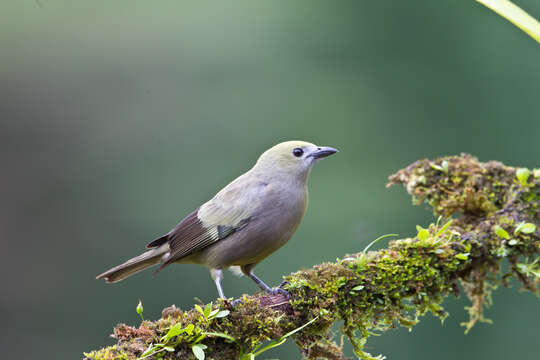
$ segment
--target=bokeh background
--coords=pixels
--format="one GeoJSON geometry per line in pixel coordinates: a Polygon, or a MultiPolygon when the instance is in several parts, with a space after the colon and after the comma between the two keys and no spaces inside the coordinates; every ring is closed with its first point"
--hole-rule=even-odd
{"type": "MultiPolygon", "coordinates": [[[[515,166],[540,167],[540,46],[512,25],[472,0],[360,1],[204,1],[109,1],[5,0],[0,3],[0,155],[2,166],[0,220],[2,289],[0,295],[2,359],[78,359],[84,351],[114,343],[108,336],[116,323],[139,324],[135,308],[138,299],[143,300],[146,318],[157,318],[163,307],[173,304],[185,309],[193,306],[196,297],[207,303],[217,296],[206,268],[187,265],[169,267],[153,279],[151,270],[112,286],[94,279],[96,274],[142,251],[147,242],[164,233],[233,178],[249,168],[263,150],[282,140],[301,139],[339,148],[342,152],[316,166],[310,180],[310,209],[292,242],[257,267],[257,273],[270,284],[279,284],[281,275],[359,250],[381,234],[396,232],[405,237],[415,233],[415,224],[426,225],[433,217],[427,207],[413,207],[403,188],[384,189],[388,175],[417,159],[468,151],[483,160],[496,159],[515,166]]],[[[369,340],[368,351],[397,359],[537,359],[540,301],[515,287],[495,292],[493,306],[486,312],[495,325],[478,324],[466,337],[458,323],[465,320],[467,300],[450,298],[445,303],[451,315],[443,324],[429,315],[410,333],[401,328],[369,340]]],[[[257,290],[251,281],[226,273],[225,293],[234,297],[257,290]]],[[[300,354],[290,342],[261,358],[300,359],[300,354]]],[[[540,1],[518,0],[519,5],[540,18],[540,1]]]]}

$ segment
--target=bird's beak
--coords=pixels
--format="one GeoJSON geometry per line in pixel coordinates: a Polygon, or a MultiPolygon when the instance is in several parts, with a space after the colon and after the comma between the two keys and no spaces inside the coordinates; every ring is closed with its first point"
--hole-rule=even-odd
{"type": "Polygon", "coordinates": [[[309,156],[314,157],[312,158],[318,159],[323,158],[329,156],[338,152],[338,150],[334,148],[330,147],[318,147],[316,151],[312,152],[309,156]]]}

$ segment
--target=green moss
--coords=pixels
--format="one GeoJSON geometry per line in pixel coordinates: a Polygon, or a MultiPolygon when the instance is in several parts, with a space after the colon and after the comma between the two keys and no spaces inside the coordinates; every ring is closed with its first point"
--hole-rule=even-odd
{"type": "Polygon", "coordinates": [[[207,358],[222,359],[236,359],[268,340],[274,340],[314,319],[313,323],[292,337],[308,358],[345,359],[341,349],[332,339],[330,330],[335,321],[343,321],[342,333],[352,342],[356,356],[366,359],[377,359],[363,350],[370,336],[398,326],[412,328],[428,311],[443,321],[447,315],[441,304],[448,295],[459,295],[459,283],[470,300],[469,321],[463,324],[468,332],[476,322],[490,322],[484,315],[484,309],[491,304],[491,292],[499,285],[505,285],[510,277],[518,279],[526,290],[537,292],[537,258],[540,253],[540,170],[531,170],[532,176],[516,178],[516,169],[495,162],[481,163],[468,154],[438,159],[418,161],[389,178],[391,184],[403,184],[417,203],[426,202],[432,206],[435,213],[454,220],[435,223],[420,231],[417,237],[392,241],[387,248],[380,251],[348,255],[334,263],[325,263],[288,275],[286,289],[293,295],[290,301],[277,303],[268,295],[245,296],[243,303],[233,309],[227,301],[220,301],[212,307],[231,310],[227,317],[209,321],[196,310],[182,311],[174,307],[165,309],[161,319],[154,322],[143,321],[138,329],[121,324],[114,329],[118,345],[84,354],[89,360],[136,359],[151,345],[157,342],[174,326],[194,326],[190,334],[183,333],[171,340],[175,351],[159,353],[163,359],[194,358],[190,346],[199,343],[206,345],[207,358]],[[511,270],[501,275],[501,262],[508,259],[511,270]],[[231,341],[210,333],[226,334],[236,340],[231,341]]]}
{"type": "Polygon", "coordinates": [[[96,360],[128,360],[128,355],[120,351],[119,350],[116,345],[114,345],[99,350],[88,352],[90,353],[84,353],[84,355],[87,359],[96,360]]]}

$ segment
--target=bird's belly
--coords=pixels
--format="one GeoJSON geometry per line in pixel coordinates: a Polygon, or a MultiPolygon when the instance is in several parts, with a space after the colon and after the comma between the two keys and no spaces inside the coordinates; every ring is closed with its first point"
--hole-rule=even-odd
{"type": "Polygon", "coordinates": [[[267,216],[260,218],[250,223],[240,231],[233,234],[208,247],[201,251],[198,257],[204,264],[212,268],[222,268],[237,265],[242,265],[255,264],[261,261],[284,245],[292,236],[300,223],[303,213],[293,213],[286,217],[282,217],[273,221],[269,221],[267,216]]]}

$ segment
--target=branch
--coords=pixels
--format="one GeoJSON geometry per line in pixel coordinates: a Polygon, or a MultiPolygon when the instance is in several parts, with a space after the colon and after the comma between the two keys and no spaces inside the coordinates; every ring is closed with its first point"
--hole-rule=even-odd
{"type": "Polygon", "coordinates": [[[459,282],[472,303],[468,309],[470,320],[464,324],[467,332],[477,321],[490,321],[483,316],[483,308],[490,304],[490,292],[500,284],[507,285],[510,278],[516,278],[526,290],[536,293],[540,275],[538,264],[540,249],[540,170],[515,169],[496,162],[481,163],[468,154],[432,160],[420,160],[391,176],[389,185],[404,184],[416,204],[427,202],[440,217],[438,221],[424,229],[418,226],[416,237],[392,241],[386,249],[348,255],[332,263],[325,263],[286,276],[286,288],[292,295],[291,299],[263,294],[245,295],[243,303],[233,308],[227,300],[185,311],[172,306],[163,310],[162,318],[156,321],[143,321],[138,328],[120,324],[114,330],[116,345],[85,354],[86,359],[113,360],[143,358],[192,359],[251,359],[267,349],[278,345],[291,336],[306,358],[345,359],[340,346],[332,340],[330,329],[336,321],[344,320],[342,332],[351,341],[356,355],[364,359],[377,359],[363,350],[366,339],[375,332],[382,332],[399,325],[411,328],[428,311],[443,320],[447,315],[441,305],[444,298],[452,294],[459,296],[459,282]],[[504,258],[511,264],[504,274],[500,268],[504,258]],[[270,340],[274,340],[264,348],[262,344],[270,340]]]}

